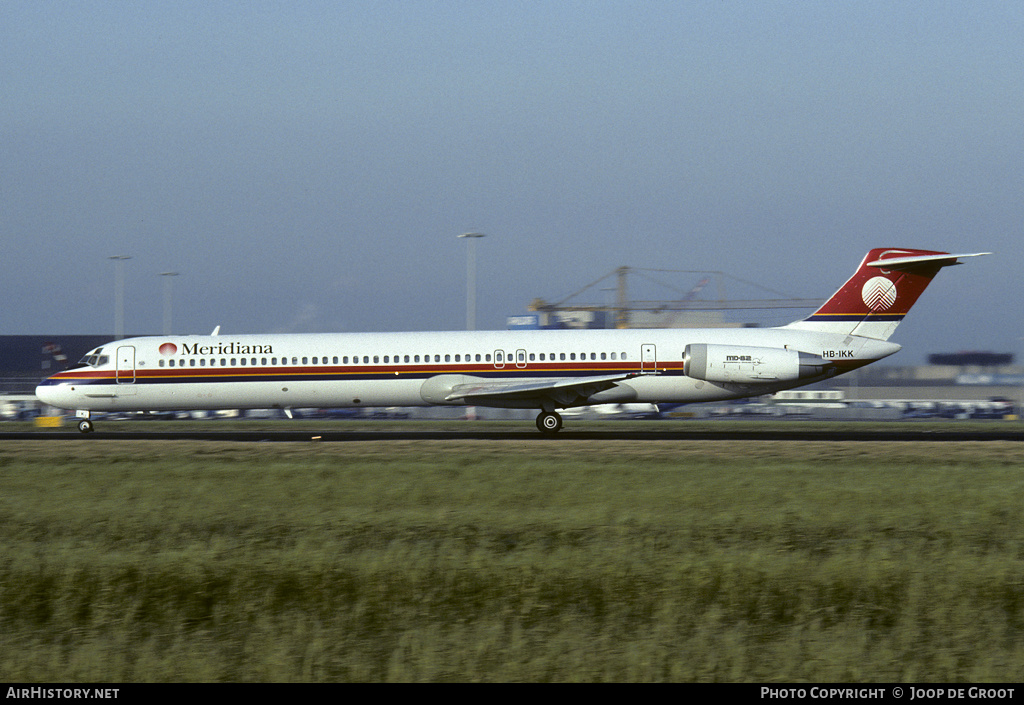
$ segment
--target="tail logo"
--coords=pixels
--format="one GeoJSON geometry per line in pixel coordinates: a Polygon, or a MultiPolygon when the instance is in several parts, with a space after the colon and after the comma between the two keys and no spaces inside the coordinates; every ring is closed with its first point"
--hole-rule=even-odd
{"type": "Polygon", "coordinates": [[[897,296],[897,290],[895,284],[884,277],[878,276],[867,281],[862,288],[862,300],[867,307],[874,311],[880,311],[888,309],[895,303],[897,296]]]}

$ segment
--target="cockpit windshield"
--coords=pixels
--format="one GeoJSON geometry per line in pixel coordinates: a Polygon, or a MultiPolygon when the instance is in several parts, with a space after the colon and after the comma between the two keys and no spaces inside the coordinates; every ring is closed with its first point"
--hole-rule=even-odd
{"type": "Polygon", "coordinates": [[[104,348],[98,348],[86,354],[79,362],[80,365],[85,365],[93,367],[97,367],[105,365],[109,360],[109,356],[102,354],[104,348]]]}

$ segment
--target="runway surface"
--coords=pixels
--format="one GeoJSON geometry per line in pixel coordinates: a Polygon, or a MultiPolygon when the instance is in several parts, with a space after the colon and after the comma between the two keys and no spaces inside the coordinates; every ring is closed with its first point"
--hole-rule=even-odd
{"type": "Polygon", "coordinates": [[[532,424],[524,424],[522,430],[439,430],[415,429],[389,430],[383,423],[380,430],[340,430],[336,428],[291,430],[200,430],[184,429],[180,431],[148,430],[118,430],[104,431],[100,425],[94,433],[83,434],[76,431],[57,431],[51,430],[0,432],[0,440],[39,440],[52,441],[87,440],[96,442],[134,440],[250,442],[382,442],[395,441],[510,440],[546,442],[611,440],[644,442],[661,441],[702,441],[717,442],[746,440],[805,441],[907,442],[1024,441],[1024,428],[1017,430],[928,430],[915,428],[911,425],[901,425],[885,430],[817,429],[788,429],[782,424],[778,428],[755,430],[730,429],[726,424],[722,429],[697,429],[690,431],[676,427],[670,430],[565,430],[554,436],[545,436],[533,429],[532,424]]]}

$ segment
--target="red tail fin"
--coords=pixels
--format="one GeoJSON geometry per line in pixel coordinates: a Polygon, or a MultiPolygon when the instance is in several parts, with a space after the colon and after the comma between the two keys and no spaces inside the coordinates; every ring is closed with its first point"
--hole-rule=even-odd
{"type": "Polygon", "coordinates": [[[989,253],[961,254],[909,249],[878,248],[870,250],[852,277],[808,319],[792,323],[789,327],[841,334],[855,335],[882,340],[887,340],[938,271],[945,266],[960,264],[958,258],[989,253]]]}

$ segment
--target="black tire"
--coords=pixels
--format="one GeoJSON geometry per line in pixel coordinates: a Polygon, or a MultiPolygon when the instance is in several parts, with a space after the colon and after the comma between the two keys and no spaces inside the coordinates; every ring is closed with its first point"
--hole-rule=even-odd
{"type": "Polygon", "coordinates": [[[81,433],[85,434],[90,433],[94,430],[93,423],[89,420],[81,420],[78,424],[78,428],[81,433]]]}
{"type": "Polygon", "coordinates": [[[536,424],[541,433],[548,435],[553,435],[559,432],[562,427],[562,419],[560,415],[554,412],[545,412],[539,414],[536,420],[536,424]]]}

